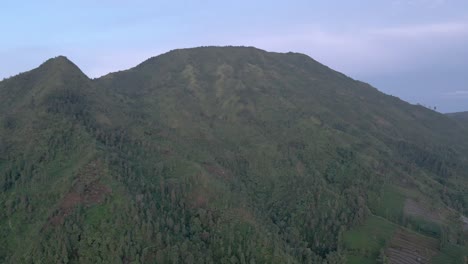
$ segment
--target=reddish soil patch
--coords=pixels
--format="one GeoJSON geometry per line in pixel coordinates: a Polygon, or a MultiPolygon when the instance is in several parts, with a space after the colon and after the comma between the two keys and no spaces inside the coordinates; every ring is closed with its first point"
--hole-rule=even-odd
{"type": "Polygon", "coordinates": [[[391,125],[388,121],[383,118],[379,116],[376,116],[374,119],[376,124],[382,127],[391,127],[391,125]]]}
{"type": "Polygon", "coordinates": [[[194,181],[198,183],[197,184],[186,197],[187,201],[188,204],[190,208],[206,208],[208,205],[208,201],[210,200],[211,194],[210,190],[207,186],[208,177],[210,177],[205,173],[199,173],[194,176],[194,181]]]}
{"type": "Polygon", "coordinates": [[[234,208],[233,211],[234,214],[240,219],[252,225],[256,226],[256,220],[254,216],[250,211],[245,208],[234,208]]]}
{"type": "Polygon", "coordinates": [[[304,164],[300,161],[297,162],[295,167],[297,172],[300,176],[304,176],[305,168],[304,164]]]}
{"type": "Polygon", "coordinates": [[[213,175],[226,180],[232,178],[232,176],[230,172],[219,166],[215,164],[209,163],[204,162],[202,165],[206,171],[213,175]]]}
{"type": "Polygon", "coordinates": [[[438,241],[435,239],[415,234],[405,230],[399,229],[395,234],[390,242],[389,247],[384,251],[389,260],[389,263],[396,264],[429,264],[432,257],[438,254],[438,241]]]}
{"type": "Polygon", "coordinates": [[[195,191],[189,195],[189,197],[188,201],[191,208],[203,208],[207,207],[208,203],[208,198],[206,193],[202,193],[201,191],[195,191]]]}
{"type": "Polygon", "coordinates": [[[419,217],[432,222],[439,223],[443,223],[446,218],[446,214],[441,210],[437,209],[432,209],[427,205],[418,202],[412,199],[406,199],[405,201],[404,208],[404,212],[406,215],[419,217]]]}
{"type": "Polygon", "coordinates": [[[105,196],[112,192],[111,188],[102,184],[100,180],[102,173],[102,163],[94,161],[90,163],[82,169],[79,172],[75,179],[71,189],[62,199],[55,214],[49,218],[49,223],[53,226],[55,226],[63,223],[66,217],[71,214],[76,207],[80,205],[87,207],[104,202],[105,196]]]}

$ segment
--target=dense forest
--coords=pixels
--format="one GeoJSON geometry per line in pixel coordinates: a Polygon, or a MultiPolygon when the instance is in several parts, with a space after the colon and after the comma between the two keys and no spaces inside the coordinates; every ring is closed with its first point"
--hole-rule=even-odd
{"type": "Polygon", "coordinates": [[[272,53],[249,47],[203,47],[172,51],[150,59],[131,69],[91,79],[64,56],[50,59],[37,68],[2,81],[0,87],[0,263],[365,263],[466,263],[468,258],[468,168],[468,127],[453,118],[382,93],[365,83],[354,80],[319,63],[305,55],[296,53],[272,53]]]}

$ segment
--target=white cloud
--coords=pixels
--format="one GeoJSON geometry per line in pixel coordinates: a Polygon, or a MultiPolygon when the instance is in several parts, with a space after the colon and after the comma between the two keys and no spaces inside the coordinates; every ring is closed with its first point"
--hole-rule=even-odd
{"type": "Polygon", "coordinates": [[[457,91],[449,92],[444,95],[453,96],[468,96],[468,90],[459,90],[457,91]]]}
{"type": "Polygon", "coordinates": [[[369,33],[379,35],[391,37],[433,37],[437,35],[464,35],[468,34],[468,23],[439,23],[437,24],[409,25],[408,26],[392,27],[371,30],[369,33]]]}
{"type": "Polygon", "coordinates": [[[391,3],[393,3],[393,5],[400,6],[405,5],[422,7],[431,8],[436,8],[441,6],[447,4],[447,0],[395,0],[391,3]]]}

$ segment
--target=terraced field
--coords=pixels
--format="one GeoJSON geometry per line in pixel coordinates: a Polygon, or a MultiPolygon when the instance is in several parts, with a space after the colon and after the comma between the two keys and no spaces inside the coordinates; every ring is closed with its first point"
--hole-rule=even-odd
{"type": "Polygon", "coordinates": [[[390,263],[395,264],[427,264],[431,263],[431,259],[438,254],[438,241],[434,239],[420,235],[401,229],[399,229],[394,235],[390,242],[389,246],[386,250],[385,253],[388,258],[390,263]]]}

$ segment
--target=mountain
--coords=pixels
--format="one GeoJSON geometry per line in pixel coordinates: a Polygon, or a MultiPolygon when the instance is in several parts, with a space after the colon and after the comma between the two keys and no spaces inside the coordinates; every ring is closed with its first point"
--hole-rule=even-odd
{"type": "Polygon", "coordinates": [[[176,50],[150,59],[131,69],[91,79],[64,56],[51,59],[35,69],[0,82],[0,263],[330,263],[462,263],[468,256],[468,212],[468,128],[452,118],[382,93],[365,83],[354,80],[321,64],[305,55],[296,53],[273,53],[250,47],[202,47],[176,50]]]}

